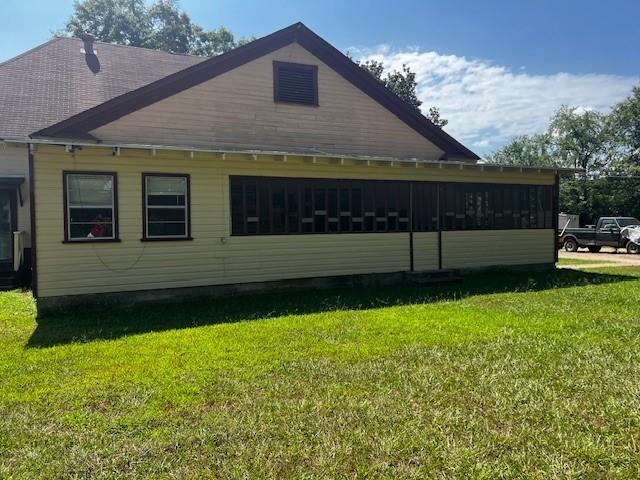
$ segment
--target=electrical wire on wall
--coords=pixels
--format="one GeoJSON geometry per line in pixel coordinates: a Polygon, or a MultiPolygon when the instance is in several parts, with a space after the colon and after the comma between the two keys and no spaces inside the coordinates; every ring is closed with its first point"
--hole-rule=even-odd
{"type": "MultiPolygon", "coordinates": [[[[115,273],[127,272],[135,268],[142,258],[146,249],[146,243],[142,242],[140,251],[136,258],[126,267],[113,267],[107,264],[100,254],[95,243],[90,242],[91,244],[92,250],[95,256],[103,267],[108,270],[115,273]]],[[[76,149],[72,148],[71,152],[72,156],[72,161],[75,171],[82,170],[78,163],[76,156],[76,149]]],[[[82,197],[82,190],[79,189],[80,202],[84,205],[84,200],[82,197]]],[[[114,185],[112,185],[112,195],[114,204],[118,200],[113,193],[114,185]]],[[[118,219],[112,218],[113,227],[118,219]]],[[[112,206],[112,212],[116,211],[115,205],[112,206]]],[[[64,208],[69,208],[66,204],[64,208]]],[[[64,227],[69,229],[69,226],[64,227]]],[[[115,181],[114,177],[113,181],[115,181]]]]}

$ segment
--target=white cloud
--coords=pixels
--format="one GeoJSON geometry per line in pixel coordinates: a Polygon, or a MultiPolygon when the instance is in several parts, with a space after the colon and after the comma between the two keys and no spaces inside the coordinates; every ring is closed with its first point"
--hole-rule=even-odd
{"type": "Polygon", "coordinates": [[[418,96],[424,102],[422,107],[438,106],[443,117],[450,121],[445,130],[480,154],[487,153],[506,143],[512,136],[536,133],[544,131],[551,116],[561,105],[566,104],[584,109],[604,111],[630,94],[632,86],[638,84],[640,78],[601,74],[581,74],[559,73],[548,75],[534,75],[527,72],[523,65],[517,71],[483,60],[469,59],[461,56],[440,54],[433,51],[425,52],[414,48],[395,50],[383,44],[375,49],[349,49],[355,58],[381,60],[388,69],[400,69],[405,63],[415,72],[418,82],[418,96]]]}

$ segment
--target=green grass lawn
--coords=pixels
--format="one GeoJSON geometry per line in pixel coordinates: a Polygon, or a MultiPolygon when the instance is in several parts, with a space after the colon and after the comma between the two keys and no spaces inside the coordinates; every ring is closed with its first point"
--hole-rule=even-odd
{"type": "Polygon", "coordinates": [[[0,478],[565,478],[640,478],[640,267],[585,272],[568,270],[533,274],[499,273],[468,276],[463,283],[438,287],[417,286],[271,295],[110,311],[104,308],[37,320],[30,294],[16,291],[0,294],[0,478]]]}
{"type": "Polygon", "coordinates": [[[601,260],[594,260],[574,258],[560,258],[556,265],[562,266],[583,265],[604,264],[612,262],[610,259],[604,258],[600,261],[601,260]]]}

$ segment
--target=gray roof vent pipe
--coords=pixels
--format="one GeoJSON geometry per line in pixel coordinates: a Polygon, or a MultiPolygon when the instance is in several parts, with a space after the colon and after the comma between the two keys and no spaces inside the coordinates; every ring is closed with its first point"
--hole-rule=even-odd
{"type": "Polygon", "coordinates": [[[84,55],[87,66],[94,74],[98,74],[100,72],[101,68],[100,62],[97,56],[97,53],[94,49],[94,44],[95,38],[92,34],[86,33],[79,35],[85,46],[80,50],[84,55]]]}
{"type": "Polygon", "coordinates": [[[89,33],[83,33],[78,37],[83,41],[84,45],[84,48],[82,49],[82,53],[89,54],[97,54],[94,50],[94,46],[95,36],[89,33]]]}

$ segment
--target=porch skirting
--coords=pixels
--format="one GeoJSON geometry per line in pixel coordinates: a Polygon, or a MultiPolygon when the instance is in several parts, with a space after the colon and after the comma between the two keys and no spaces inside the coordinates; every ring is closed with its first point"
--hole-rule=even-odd
{"type": "Polygon", "coordinates": [[[80,307],[93,308],[105,305],[122,307],[145,304],[171,303],[185,301],[215,299],[242,295],[280,293],[292,293],[302,291],[389,286],[412,283],[423,284],[438,284],[462,279],[458,275],[488,271],[524,271],[528,272],[552,270],[556,267],[554,263],[542,263],[538,264],[470,268],[458,270],[438,270],[418,272],[400,272],[348,275],[283,280],[262,282],[238,283],[234,284],[133,291],[47,297],[37,298],[38,317],[59,313],[80,307]]]}

